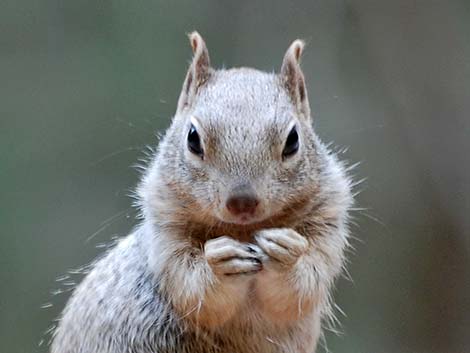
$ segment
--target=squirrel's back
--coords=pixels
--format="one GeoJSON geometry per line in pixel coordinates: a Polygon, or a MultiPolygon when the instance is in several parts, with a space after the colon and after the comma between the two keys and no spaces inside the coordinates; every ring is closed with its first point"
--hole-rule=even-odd
{"type": "Polygon", "coordinates": [[[154,279],[147,262],[147,252],[143,247],[140,234],[134,233],[120,241],[117,245],[95,264],[92,270],[74,292],[63,313],[60,325],[55,333],[52,348],[53,353],[91,352],[112,353],[128,352],[130,347],[139,352],[154,352],[156,348],[160,347],[162,338],[166,336],[165,353],[171,347],[176,347],[176,338],[181,336],[182,329],[177,324],[166,301],[159,295],[158,284],[154,279]],[[165,336],[162,336],[162,328],[167,331],[165,336]]]}

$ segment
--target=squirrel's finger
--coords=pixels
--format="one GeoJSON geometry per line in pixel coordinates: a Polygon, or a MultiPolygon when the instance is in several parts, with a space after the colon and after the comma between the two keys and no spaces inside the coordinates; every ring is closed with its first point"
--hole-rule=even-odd
{"type": "Polygon", "coordinates": [[[259,245],[264,252],[270,257],[282,263],[288,264],[293,262],[293,257],[291,253],[285,248],[274,242],[264,238],[265,237],[258,236],[256,238],[259,245]]]}
{"type": "Polygon", "coordinates": [[[261,261],[255,258],[247,259],[243,259],[235,258],[228,261],[222,262],[217,265],[213,270],[215,273],[227,275],[248,273],[257,272],[262,269],[261,261]]]}
{"type": "Polygon", "coordinates": [[[302,236],[293,229],[285,228],[278,229],[273,229],[263,230],[258,232],[258,236],[274,242],[296,255],[299,255],[306,251],[308,247],[308,241],[302,236]]]}
{"type": "Polygon", "coordinates": [[[245,247],[230,245],[224,245],[222,246],[216,246],[206,247],[205,252],[205,256],[209,263],[215,263],[228,260],[232,258],[252,258],[256,257],[256,254],[252,253],[245,247]]]}

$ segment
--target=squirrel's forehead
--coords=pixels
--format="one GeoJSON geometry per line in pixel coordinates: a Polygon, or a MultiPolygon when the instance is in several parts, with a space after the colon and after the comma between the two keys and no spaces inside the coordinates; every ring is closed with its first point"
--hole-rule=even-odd
{"type": "Polygon", "coordinates": [[[201,93],[202,97],[217,100],[235,101],[240,100],[248,101],[256,99],[266,101],[275,99],[279,93],[278,75],[267,73],[252,69],[244,68],[235,69],[216,71],[205,86],[201,93]]]}
{"type": "Polygon", "coordinates": [[[286,113],[289,103],[288,97],[280,85],[278,76],[251,69],[234,69],[217,73],[200,92],[194,113],[202,120],[204,120],[208,123],[220,123],[229,124],[232,122],[237,124],[242,123],[252,123],[263,122],[270,124],[274,120],[278,121],[281,120],[289,119],[286,113]]]}

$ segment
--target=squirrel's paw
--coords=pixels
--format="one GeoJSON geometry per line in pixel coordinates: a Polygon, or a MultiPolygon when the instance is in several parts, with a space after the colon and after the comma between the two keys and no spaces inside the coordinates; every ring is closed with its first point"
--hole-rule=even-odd
{"type": "Polygon", "coordinates": [[[257,246],[252,244],[242,243],[232,238],[226,236],[222,236],[208,241],[205,244],[204,251],[206,260],[216,275],[225,275],[248,274],[256,273],[262,269],[262,263],[260,259],[261,251],[257,246]]]}
{"type": "Polygon", "coordinates": [[[294,230],[289,228],[275,228],[271,229],[267,229],[257,232],[255,238],[259,246],[268,257],[278,263],[286,266],[290,266],[296,263],[299,257],[307,252],[309,243],[306,239],[294,230]]]}

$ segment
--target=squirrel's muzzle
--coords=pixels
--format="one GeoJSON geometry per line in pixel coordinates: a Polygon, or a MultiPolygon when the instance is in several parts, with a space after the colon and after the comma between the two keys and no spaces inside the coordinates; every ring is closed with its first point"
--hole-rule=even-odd
{"type": "Polygon", "coordinates": [[[229,212],[235,216],[239,216],[244,215],[251,216],[255,214],[257,206],[259,205],[259,200],[256,194],[251,186],[247,184],[243,184],[238,186],[233,189],[228,198],[226,202],[226,207],[229,212]]]}

